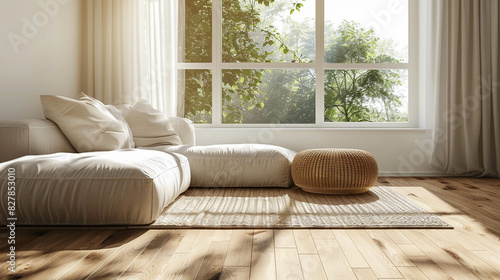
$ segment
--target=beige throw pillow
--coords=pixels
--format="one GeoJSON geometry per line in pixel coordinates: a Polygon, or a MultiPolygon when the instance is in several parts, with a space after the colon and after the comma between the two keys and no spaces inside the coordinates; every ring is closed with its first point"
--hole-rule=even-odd
{"type": "Polygon", "coordinates": [[[131,130],[128,124],[124,118],[116,107],[112,105],[105,105],[106,109],[125,127],[127,134],[127,143],[126,148],[135,148],[135,143],[133,140],[133,135],[131,130]]]}
{"type": "Polygon", "coordinates": [[[168,117],[161,112],[155,109],[145,100],[139,100],[134,106],[128,105],[120,105],[116,106],[127,122],[132,131],[134,141],[137,147],[149,147],[167,145],[182,145],[182,142],[177,132],[173,129],[168,117]]]}
{"type": "Polygon", "coordinates": [[[133,135],[131,130],[128,124],[124,118],[116,107],[112,105],[106,105],[99,100],[89,96],[82,92],[79,99],[81,101],[85,101],[98,103],[99,105],[103,107],[115,117],[118,121],[125,128],[127,135],[127,145],[123,148],[135,148],[135,144],[133,140],[133,135]]]}
{"type": "Polygon", "coordinates": [[[42,95],[40,97],[44,114],[46,118],[55,122],[71,143],[78,152],[103,151],[113,150],[125,148],[129,148],[127,133],[126,129],[102,104],[91,99],[76,100],[61,96],[42,95]]]}

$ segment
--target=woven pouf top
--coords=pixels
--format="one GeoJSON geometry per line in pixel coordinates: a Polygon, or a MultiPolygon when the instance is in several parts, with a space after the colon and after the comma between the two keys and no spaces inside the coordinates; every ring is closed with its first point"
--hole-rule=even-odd
{"type": "Polygon", "coordinates": [[[300,152],[296,155],[292,163],[292,177],[296,185],[309,192],[327,194],[354,194],[367,192],[376,182],[378,175],[378,165],[373,155],[368,152],[362,150],[346,149],[313,149],[300,152]]]}

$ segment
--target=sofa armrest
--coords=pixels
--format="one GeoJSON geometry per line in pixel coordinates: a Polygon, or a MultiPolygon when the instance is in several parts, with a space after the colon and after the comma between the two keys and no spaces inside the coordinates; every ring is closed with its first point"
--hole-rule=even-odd
{"type": "Polygon", "coordinates": [[[49,120],[43,119],[26,119],[22,120],[0,120],[0,162],[8,161],[20,157],[28,155],[32,155],[49,154],[61,152],[76,152],[68,140],[56,124],[49,120]]]}
{"type": "Polygon", "coordinates": [[[185,118],[175,117],[169,117],[169,119],[171,123],[173,128],[179,135],[184,145],[192,146],[196,145],[195,135],[195,131],[193,122],[190,120],[185,118]]]}

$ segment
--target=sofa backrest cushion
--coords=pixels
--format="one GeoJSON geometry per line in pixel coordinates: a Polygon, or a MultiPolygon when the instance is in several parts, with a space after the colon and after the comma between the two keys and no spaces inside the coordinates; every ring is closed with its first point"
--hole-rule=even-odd
{"type": "MultiPolygon", "coordinates": [[[[76,151],[57,125],[52,121],[45,119],[22,119],[18,120],[0,120],[0,162],[4,162],[27,155],[33,155],[48,154],[62,152],[67,152],[74,153],[76,151]]],[[[176,117],[170,117],[170,119],[173,129],[177,131],[184,145],[195,146],[195,134],[193,122],[188,119],[176,117]]]]}
{"type": "Polygon", "coordinates": [[[16,120],[0,121],[0,162],[3,162],[27,155],[31,155],[48,154],[60,152],[76,152],[76,151],[65,136],[54,122],[44,119],[26,119],[22,120],[16,120]]]}
{"type": "Polygon", "coordinates": [[[196,144],[195,133],[194,123],[190,120],[186,118],[176,117],[169,117],[169,120],[173,128],[178,134],[184,146],[195,146],[196,144]]]}

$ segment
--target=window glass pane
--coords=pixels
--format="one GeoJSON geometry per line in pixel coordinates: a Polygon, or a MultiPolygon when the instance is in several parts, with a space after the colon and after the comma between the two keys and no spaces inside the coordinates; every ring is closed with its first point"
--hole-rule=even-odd
{"type": "Polygon", "coordinates": [[[315,0],[305,0],[301,1],[291,0],[222,0],[223,33],[223,62],[312,62],[315,58],[315,0]]]}
{"type": "Polygon", "coordinates": [[[242,123],[249,124],[275,123],[286,124],[302,124],[315,122],[315,74],[314,70],[307,69],[299,70],[277,70],[250,69],[246,70],[223,70],[223,123],[230,124],[242,123]]]}
{"type": "Polygon", "coordinates": [[[408,62],[409,27],[408,6],[408,0],[325,0],[325,62],[330,63],[387,63],[408,62]]]}
{"type": "Polygon", "coordinates": [[[327,70],[325,73],[325,122],[408,122],[408,70],[327,70]]]}
{"type": "Polygon", "coordinates": [[[180,3],[184,3],[185,9],[184,19],[180,19],[185,25],[181,25],[181,29],[179,41],[179,62],[212,62],[212,1],[208,0],[185,0],[180,3]]]}
{"type": "Polygon", "coordinates": [[[196,123],[212,123],[212,74],[210,70],[179,70],[179,91],[184,93],[184,97],[185,103],[184,116],[196,123]]]}

